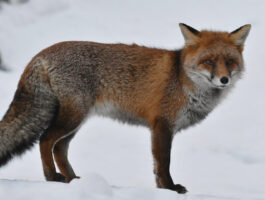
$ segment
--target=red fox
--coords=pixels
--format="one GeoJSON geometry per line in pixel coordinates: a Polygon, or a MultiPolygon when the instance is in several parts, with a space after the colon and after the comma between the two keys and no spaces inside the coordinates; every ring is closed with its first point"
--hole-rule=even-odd
{"type": "Polygon", "coordinates": [[[173,190],[179,193],[183,193],[187,191],[184,186],[174,183],[170,174],[170,153],[173,136],[179,131],[195,124],[204,119],[223,98],[241,76],[244,69],[242,54],[244,43],[252,25],[245,25],[230,33],[203,30],[199,31],[187,25],[180,23],[180,28],[185,40],[185,45],[182,49],[173,51],[145,47],[136,45],[114,44],[107,44],[73,41],[59,43],[45,49],[35,56],[28,65],[22,75],[12,102],[8,110],[0,123],[0,165],[6,164],[13,156],[22,154],[25,150],[30,148],[36,141],[40,140],[40,150],[44,173],[46,180],[51,181],[68,182],[77,177],[70,164],[67,157],[69,143],[85,119],[95,114],[110,117],[131,124],[147,126],[151,131],[153,160],[157,187],[173,190]],[[56,173],[54,159],[58,167],[61,173],[56,173]]]}

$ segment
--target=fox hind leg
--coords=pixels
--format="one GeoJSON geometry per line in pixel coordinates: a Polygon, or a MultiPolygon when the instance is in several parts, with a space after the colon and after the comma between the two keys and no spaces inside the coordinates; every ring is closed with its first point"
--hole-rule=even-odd
{"type": "Polygon", "coordinates": [[[75,176],[73,171],[69,173],[72,169],[66,157],[67,155],[68,143],[71,141],[64,141],[67,140],[69,136],[70,138],[72,135],[65,137],[67,138],[62,138],[66,135],[70,133],[69,132],[64,130],[57,127],[51,127],[48,132],[43,135],[42,136],[40,140],[40,150],[43,168],[45,177],[47,181],[68,182],[75,176]],[[65,173],[61,174],[56,172],[56,170],[53,157],[53,152],[56,161],[59,168],[61,172],[66,172],[66,170],[61,170],[64,168],[70,169],[65,173]],[[69,168],[68,163],[70,166],[69,168]]]}
{"type": "Polygon", "coordinates": [[[55,167],[52,153],[54,145],[59,138],[63,135],[61,131],[56,129],[57,128],[50,128],[46,133],[41,136],[40,141],[40,150],[42,163],[45,177],[47,181],[54,181],[61,182],[65,182],[66,180],[64,176],[58,173],[56,173],[56,169],[55,167]]]}
{"type": "Polygon", "coordinates": [[[61,139],[55,144],[53,152],[54,156],[54,158],[59,169],[62,174],[66,179],[66,182],[70,182],[72,179],[77,178],[81,178],[77,176],[76,175],[68,159],[68,152],[69,144],[73,137],[75,136],[76,132],[75,132],[73,133],[72,133],[68,136],[61,139]]]}
{"type": "Polygon", "coordinates": [[[40,139],[40,150],[43,168],[45,177],[47,181],[69,182],[73,177],[74,179],[74,174],[68,164],[66,154],[67,156],[67,151],[69,143],[72,138],[70,137],[68,142],[66,138],[70,133],[74,133],[75,131],[81,123],[84,118],[84,114],[80,112],[78,105],[68,99],[68,101],[60,102],[60,107],[57,116],[47,131],[47,132],[42,135],[40,139]],[[56,172],[56,170],[53,157],[53,153],[55,153],[55,158],[59,164],[59,168],[63,173],[64,175],[56,172]],[[63,166],[65,164],[67,164],[68,170],[65,170],[63,166]],[[57,146],[57,148],[55,144],[58,142],[57,146]],[[60,143],[60,138],[62,140],[60,143]],[[53,151],[55,147],[55,152],[53,151]]]}

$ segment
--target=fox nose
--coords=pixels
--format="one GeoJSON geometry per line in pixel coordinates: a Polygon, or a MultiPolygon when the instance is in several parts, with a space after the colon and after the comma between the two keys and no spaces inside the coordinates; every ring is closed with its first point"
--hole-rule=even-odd
{"type": "Polygon", "coordinates": [[[220,82],[224,85],[228,84],[229,80],[229,78],[225,76],[223,76],[220,80],[220,82]]]}

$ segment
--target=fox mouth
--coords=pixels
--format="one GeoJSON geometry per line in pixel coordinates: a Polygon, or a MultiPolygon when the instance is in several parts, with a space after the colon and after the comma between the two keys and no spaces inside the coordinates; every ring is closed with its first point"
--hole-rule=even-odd
{"type": "Polygon", "coordinates": [[[214,84],[212,80],[208,79],[209,82],[211,83],[213,87],[219,89],[223,89],[227,88],[230,84],[224,85],[218,85],[214,84]]]}
{"type": "Polygon", "coordinates": [[[220,89],[224,89],[228,87],[230,85],[217,85],[212,82],[212,80],[208,79],[208,80],[214,88],[220,89]]]}
{"type": "Polygon", "coordinates": [[[224,89],[228,87],[230,85],[217,85],[213,83],[213,79],[212,79],[204,74],[192,71],[191,72],[192,74],[196,76],[200,77],[207,81],[207,84],[208,82],[210,86],[217,89],[224,89]]]}
{"type": "Polygon", "coordinates": [[[222,85],[218,86],[214,84],[213,84],[215,88],[222,89],[223,89],[227,87],[226,85],[222,85]]]}

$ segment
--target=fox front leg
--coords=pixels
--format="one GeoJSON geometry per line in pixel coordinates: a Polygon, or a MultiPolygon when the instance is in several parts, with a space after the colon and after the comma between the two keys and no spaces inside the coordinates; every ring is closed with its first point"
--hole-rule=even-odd
{"type": "Polygon", "coordinates": [[[157,118],[153,125],[152,130],[152,150],[154,162],[154,171],[156,178],[156,183],[158,188],[163,188],[173,190],[177,192],[182,194],[187,192],[186,188],[179,184],[174,184],[170,174],[170,156],[172,140],[173,135],[170,127],[166,119],[162,118],[157,118]]]}

